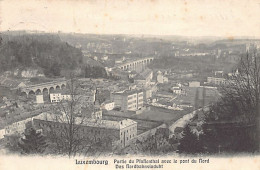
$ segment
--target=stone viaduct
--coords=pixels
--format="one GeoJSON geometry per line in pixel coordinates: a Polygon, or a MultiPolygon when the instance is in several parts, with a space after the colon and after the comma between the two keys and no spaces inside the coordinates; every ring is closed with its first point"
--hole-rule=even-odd
{"type": "Polygon", "coordinates": [[[67,81],[64,79],[60,79],[62,80],[58,80],[50,82],[43,83],[32,85],[30,85],[23,87],[20,88],[21,92],[22,93],[26,93],[27,96],[31,94],[40,94],[53,92],[54,90],[61,89],[65,88],[67,84],[67,81]]]}
{"type": "Polygon", "coordinates": [[[147,57],[149,58],[145,58],[137,60],[136,60],[121,64],[117,66],[116,67],[126,71],[128,70],[132,71],[133,70],[137,71],[139,70],[143,70],[143,68],[144,68],[153,61],[154,58],[152,57],[147,57]]]}

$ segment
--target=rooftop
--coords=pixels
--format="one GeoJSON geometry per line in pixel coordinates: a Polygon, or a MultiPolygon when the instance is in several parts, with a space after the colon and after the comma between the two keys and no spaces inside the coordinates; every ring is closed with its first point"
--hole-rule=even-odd
{"type": "Polygon", "coordinates": [[[114,93],[112,94],[121,95],[127,95],[125,96],[129,95],[132,95],[133,94],[142,92],[141,88],[140,90],[135,89],[133,90],[126,90],[114,93]]]}
{"type": "MultiPolygon", "coordinates": [[[[17,88],[21,83],[25,83],[23,81],[8,79],[10,78],[1,77],[0,80],[0,85],[7,87],[13,88],[17,88]]],[[[25,84],[21,85],[24,86],[25,86],[25,84]]]]}
{"type": "MultiPolygon", "coordinates": [[[[83,119],[80,117],[76,117],[75,122],[76,124],[84,126],[95,127],[113,129],[118,129],[118,130],[126,127],[133,124],[134,124],[138,123],[130,119],[125,119],[120,121],[104,120],[87,119],[83,119]]],[[[35,119],[48,121],[57,122],[61,122],[62,124],[62,116],[58,116],[54,114],[48,113],[45,112],[33,118],[35,119]]]]}
{"type": "Polygon", "coordinates": [[[135,79],[139,79],[140,80],[141,79],[142,80],[147,78],[152,72],[152,70],[151,69],[147,69],[145,70],[136,76],[135,79]]]}

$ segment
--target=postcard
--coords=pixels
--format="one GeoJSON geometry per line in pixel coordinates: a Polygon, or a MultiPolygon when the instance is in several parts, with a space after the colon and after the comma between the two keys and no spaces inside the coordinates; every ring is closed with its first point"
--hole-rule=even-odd
{"type": "Polygon", "coordinates": [[[150,169],[211,169],[222,170],[241,169],[260,170],[260,164],[260,0],[252,0],[129,0],[0,0],[0,170],[27,169],[47,170],[52,169],[73,170],[115,169],[119,170],[150,169]]]}

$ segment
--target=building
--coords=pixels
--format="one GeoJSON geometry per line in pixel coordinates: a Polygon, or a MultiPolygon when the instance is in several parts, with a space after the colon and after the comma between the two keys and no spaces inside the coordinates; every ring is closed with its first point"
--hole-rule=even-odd
{"type": "Polygon", "coordinates": [[[24,131],[28,125],[32,120],[32,118],[27,118],[27,119],[16,122],[13,123],[6,126],[5,127],[5,135],[17,134],[21,134],[20,135],[24,133],[24,131]]]}
{"type": "Polygon", "coordinates": [[[177,87],[172,87],[172,92],[178,95],[182,95],[186,94],[186,92],[182,87],[176,86],[177,87]]]}
{"type": "Polygon", "coordinates": [[[145,87],[149,86],[153,77],[153,71],[151,69],[147,69],[145,70],[140,73],[134,78],[134,82],[139,86],[141,87],[145,87]]]}
{"type": "Polygon", "coordinates": [[[0,86],[5,87],[12,89],[18,89],[26,86],[26,84],[24,82],[17,80],[10,79],[5,77],[0,77],[0,86]]]}
{"type": "Polygon", "coordinates": [[[134,141],[135,141],[135,140],[137,136],[137,122],[134,121],[130,119],[126,119],[124,120],[123,120],[119,122],[120,126],[120,144],[121,148],[123,148],[129,145],[134,141]]]}
{"type": "MultiPolygon", "coordinates": [[[[119,148],[123,148],[135,141],[137,134],[137,122],[130,119],[126,119],[119,121],[104,120],[88,119],[84,119],[83,121],[81,117],[76,117],[75,122],[75,126],[79,127],[75,135],[77,137],[85,137],[89,139],[88,142],[90,141],[101,142],[102,144],[101,148],[103,145],[105,149],[111,148],[112,149],[119,148]]],[[[57,115],[52,114],[48,113],[43,113],[33,119],[33,124],[34,128],[38,130],[41,129],[43,134],[48,137],[53,131],[62,131],[63,127],[69,125],[58,120],[57,115]]]]}
{"type": "Polygon", "coordinates": [[[144,94],[142,90],[127,90],[123,91],[114,93],[111,94],[111,100],[113,100],[115,104],[115,107],[117,107],[121,108],[122,111],[133,111],[140,110],[143,106],[143,104],[144,94]]]}
{"type": "Polygon", "coordinates": [[[37,104],[41,104],[44,103],[43,96],[44,95],[36,95],[36,102],[37,104]]]}
{"type": "Polygon", "coordinates": [[[226,81],[225,78],[217,77],[207,77],[207,83],[216,85],[220,85],[225,84],[226,81]]]}
{"type": "Polygon", "coordinates": [[[189,87],[200,87],[200,82],[194,81],[190,82],[189,83],[189,87]]]}
{"type": "Polygon", "coordinates": [[[162,72],[160,71],[158,71],[157,78],[157,82],[159,83],[163,83],[161,84],[165,83],[168,83],[168,78],[164,76],[162,72]]]}
{"type": "Polygon", "coordinates": [[[106,101],[102,104],[101,108],[102,106],[102,109],[105,109],[109,111],[114,109],[115,105],[115,102],[107,101],[106,101]]]}
{"type": "Polygon", "coordinates": [[[71,95],[67,93],[61,91],[58,91],[50,93],[50,99],[51,103],[58,102],[65,100],[70,100],[71,99],[71,95]]]}
{"type": "Polygon", "coordinates": [[[96,120],[101,119],[102,119],[102,110],[101,109],[96,107],[95,109],[94,107],[94,112],[91,113],[91,118],[96,120]]]}
{"type": "Polygon", "coordinates": [[[3,139],[5,134],[5,129],[0,129],[0,139],[3,139]]]}
{"type": "Polygon", "coordinates": [[[102,60],[106,61],[107,59],[108,61],[108,55],[107,57],[106,55],[102,57],[102,60]]]}
{"type": "Polygon", "coordinates": [[[205,83],[210,84],[217,85],[221,85],[226,83],[226,79],[224,77],[224,72],[222,71],[215,71],[214,76],[208,77],[207,78],[207,82],[205,83]]]}

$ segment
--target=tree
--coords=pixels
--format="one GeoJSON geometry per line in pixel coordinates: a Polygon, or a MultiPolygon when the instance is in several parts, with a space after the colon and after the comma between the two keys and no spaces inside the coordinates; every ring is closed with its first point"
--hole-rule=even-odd
{"type": "MultiPolygon", "coordinates": [[[[59,102],[53,109],[54,114],[52,114],[52,119],[55,123],[55,125],[50,127],[49,135],[50,141],[54,144],[53,149],[55,153],[68,155],[69,157],[74,156],[77,154],[83,154],[85,155],[98,145],[100,145],[101,138],[97,136],[98,131],[94,130],[93,134],[89,128],[84,128],[87,123],[88,123],[87,119],[91,119],[92,115],[95,111],[95,105],[90,105],[83,108],[82,102],[83,98],[80,90],[80,85],[77,79],[73,75],[67,83],[67,89],[70,96],[70,100],[64,101],[59,102]]],[[[96,121],[96,126],[99,126],[98,121],[96,121]]]]}
{"type": "Polygon", "coordinates": [[[180,139],[180,143],[178,147],[178,151],[179,153],[194,154],[202,152],[202,146],[196,134],[192,133],[190,128],[188,124],[184,129],[183,133],[183,137],[180,139]]]}
{"type": "Polygon", "coordinates": [[[248,53],[244,56],[242,56],[238,66],[239,74],[237,73],[228,79],[225,85],[220,88],[221,97],[218,102],[211,106],[210,110],[206,117],[205,124],[203,130],[204,133],[202,138],[204,144],[208,149],[209,152],[216,152],[216,150],[221,150],[227,152],[251,152],[254,150],[259,150],[260,146],[260,115],[259,111],[260,103],[260,58],[258,53],[254,52],[252,53],[248,53]],[[246,142],[240,143],[241,139],[246,139],[246,142]],[[222,148],[215,149],[220,146],[222,148]]]}
{"type": "Polygon", "coordinates": [[[54,144],[54,149],[57,149],[57,152],[62,154],[66,154],[70,156],[77,153],[78,152],[83,149],[84,143],[84,141],[88,140],[87,138],[83,138],[83,136],[79,136],[79,129],[80,125],[84,122],[85,117],[81,117],[81,118],[80,122],[76,122],[78,121],[77,117],[83,116],[85,115],[80,115],[80,99],[78,89],[78,83],[74,76],[73,76],[67,84],[68,89],[70,97],[70,100],[64,101],[62,101],[56,105],[53,109],[54,114],[53,115],[53,120],[60,124],[60,128],[59,129],[55,128],[51,128],[50,133],[48,134],[51,140],[54,144]]]}
{"type": "Polygon", "coordinates": [[[25,134],[25,139],[21,138],[22,143],[18,143],[18,146],[22,148],[23,152],[26,154],[32,154],[43,153],[45,150],[47,146],[47,145],[45,141],[45,137],[40,134],[42,133],[36,131],[35,129],[31,129],[29,133],[30,134],[25,134]]]}
{"type": "Polygon", "coordinates": [[[230,122],[224,122],[224,123],[216,121],[217,122],[207,121],[208,122],[204,123],[202,128],[204,133],[200,135],[200,140],[204,148],[204,152],[209,153],[227,153],[248,152],[254,152],[255,150],[254,140],[252,140],[252,129],[256,128],[253,126],[248,126],[236,123],[230,122]]]}

